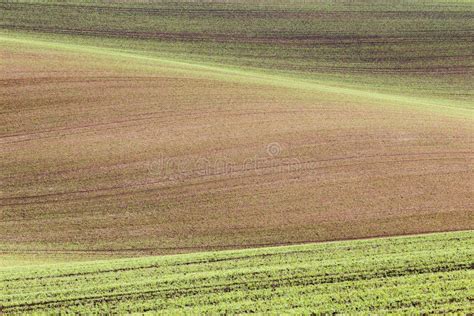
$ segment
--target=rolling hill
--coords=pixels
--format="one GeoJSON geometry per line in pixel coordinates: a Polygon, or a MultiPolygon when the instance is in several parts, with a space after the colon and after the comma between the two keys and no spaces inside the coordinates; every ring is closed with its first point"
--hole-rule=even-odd
{"type": "Polygon", "coordinates": [[[325,312],[389,311],[466,312],[473,293],[466,291],[474,257],[467,244],[472,243],[473,216],[473,75],[472,9],[469,1],[398,2],[332,1],[211,1],[187,2],[90,1],[0,1],[0,268],[2,308],[7,312],[50,312],[59,307],[66,311],[139,312],[188,307],[190,312],[262,312],[286,310],[325,312]],[[389,282],[365,302],[354,297],[352,309],[341,309],[347,298],[327,294],[372,291],[384,282],[389,282]],[[297,244],[433,233],[423,236],[289,246],[297,244]],[[247,297],[236,279],[248,280],[261,277],[247,297]],[[205,294],[191,293],[189,286],[206,287],[205,294]],[[64,284],[78,285],[76,289],[61,289],[64,284]],[[281,293],[269,300],[269,290],[281,293]],[[321,301],[309,301],[317,292],[321,301]],[[240,306],[226,304],[238,298],[240,306]],[[214,293],[230,290],[223,297],[214,293]],[[263,302],[252,307],[258,296],[263,302]],[[301,294],[299,303],[289,304],[301,294]],[[426,292],[423,283],[433,285],[426,292]],[[292,297],[282,293],[291,289],[292,297]]]}
{"type": "Polygon", "coordinates": [[[437,104],[435,99],[366,91],[342,85],[333,85],[271,73],[237,69],[233,67],[197,64],[115,49],[33,39],[28,35],[2,34],[4,65],[1,139],[2,145],[2,242],[4,250],[21,247],[30,250],[115,250],[163,253],[356,238],[472,228],[471,212],[472,168],[472,117],[468,109],[437,104]]]}

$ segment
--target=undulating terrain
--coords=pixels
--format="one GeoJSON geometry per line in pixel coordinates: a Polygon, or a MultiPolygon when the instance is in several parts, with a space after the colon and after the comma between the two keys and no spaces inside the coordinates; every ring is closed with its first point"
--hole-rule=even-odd
{"type": "Polygon", "coordinates": [[[119,312],[152,311],[189,306],[191,312],[229,312],[268,311],[270,304],[277,310],[310,306],[317,312],[421,309],[427,312],[467,311],[472,295],[472,276],[473,182],[474,124],[472,92],[473,59],[472,4],[468,1],[399,2],[271,1],[255,3],[248,1],[209,2],[67,1],[0,1],[0,264],[2,305],[6,312],[46,311],[59,305],[78,310],[111,311],[111,301],[119,312]],[[414,234],[452,231],[464,232],[395,239],[316,244],[269,249],[127,259],[123,258],[414,234]],[[351,290],[377,288],[387,282],[370,304],[354,299],[353,309],[341,309],[351,290]],[[400,286],[420,291],[419,301],[400,304],[410,292],[401,291],[389,299],[385,291],[400,286]],[[311,299],[319,291],[344,292],[344,296],[311,299]],[[238,284],[256,282],[248,295],[238,284]],[[206,288],[203,298],[190,290],[195,286],[206,288]],[[69,282],[77,283],[77,289],[57,289],[69,282]],[[422,292],[426,282],[435,284],[429,292],[422,292]],[[446,298],[427,296],[447,290],[446,298]],[[271,300],[264,297],[275,291],[282,294],[271,300]],[[252,305],[257,296],[266,303],[252,305]],[[288,300],[297,298],[301,302],[291,306],[288,300]],[[240,303],[226,308],[237,296],[240,303]],[[376,257],[361,257],[372,250],[376,257]],[[47,292],[38,292],[36,287],[47,287],[47,292]],[[340,249],[348,246],[347,258],[340,249]],[[215,267],[210,258],[220,258],[215,267]],[[211,298],[224,290],[230,293],[211,298]],[[187,300],[204,304],[188,305],[187,300]]]}
{"type": "Polygon", "coordinates": [[[0,298],[4,303],[4,313],[56,314],[67,313],[88,314],[127,314],[134,313],[193,314],[292,313],[296,314],[371,313],[419,314],[462,313],[473,313],[472,299],[474,295],[472,280],[473,234],[469,232],[453,232],[414,237],[404,237],[254,249],[131,259],[102,260],[83,263],[68,263],[0,270],[1,290],[0,298]]]}

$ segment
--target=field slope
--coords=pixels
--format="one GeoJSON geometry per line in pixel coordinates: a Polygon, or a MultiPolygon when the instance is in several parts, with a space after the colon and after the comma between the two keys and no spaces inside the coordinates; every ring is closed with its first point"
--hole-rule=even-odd
{"type": "Polygon", "coordinates": [[[474,297],[472,285],[474,252],[472,248],[474,237],[473,232],[454,232],[420,236],[337,242],[280,247],[141,258],[137,259],[121,259],[0,269],[0,299],[5,313],[54,313],[71,312],[91,314],[160,312],[164,314],[189,313],[288,313],[383,313],[473,313],[472,301],[474,297]]]}
{"type": "Polygon", "coordinates": [[[474,133],[472,7],[470,1],[319,1],[132,1],[58,1],[0,1],[0,314],[29,314],[232,313],[406,313],[473,313],[473,246],[474,133]]]}
{"type": "Polygon", "coordinates": [[[154,4],[94,2],[0,2],[3,15],[0,25],[1,82],[0,123],[0,249],[6,266],[19,255],[75,254],[84,257],[125,256],[177,253],[371,237],[473,229],[472,210],[473,169],[472,60],[466,30],[472,14],[464,2],[449,3],[442,1],[431,7],[414,4],[402,7],[380,2],[369,6],[360,1],[347,4],[316,3],[287,6],[277,2],[264,6],[243,2],[239,4],[154,4]],[[243,19],[247,22],[243,28],[237,22],[243,19]]]}

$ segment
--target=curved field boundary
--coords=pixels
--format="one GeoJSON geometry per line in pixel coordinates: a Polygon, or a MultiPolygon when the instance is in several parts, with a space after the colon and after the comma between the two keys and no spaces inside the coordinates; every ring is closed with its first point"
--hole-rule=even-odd
{"type": "Polygon", "coordinates": [[[349,87],[330,85],[310,80],[290,76],[270,74],[256,70],[249,70],[235,67],[209,64],[194,63],[157,56],[149,56],[136,51],[81,45],[55,41],[47,41],[34,39],[15,34],[13,36],[8,33],[0,34],[0,41],[26,45],[30,45],[53,49],[72,51],[130,60],[150,62],[172,68],[175,71],[183,72],[189,75],[204,76],[225,80],[269,85],[294,89],[300,89],[353,97],[375,101],[384,101],[392,104],[403,105],[419,108],[424,111],[431,110],[438,112],[468,117],[472,114],[471,106],[464,104],[459,104],[454,101],[437,99],[428,99],[410,96],[394,95],[378,92],[366,91],[349,87]]]}

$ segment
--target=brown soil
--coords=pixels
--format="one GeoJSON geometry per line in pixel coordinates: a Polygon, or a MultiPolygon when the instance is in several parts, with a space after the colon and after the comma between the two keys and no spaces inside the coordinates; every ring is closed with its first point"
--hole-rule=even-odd
{"type": "Polygon", "coordinates": [[[166,253],[247,247],[467,229],[473,229],[472,210],[473,169],[472,120],[368,101],[340,99],[316,92],[311,93],[267,86],[188,77],[155,66],[142,73],[117,66],[105,66],[104,61],[92,56],[73,57],[55,52],[1,48],[5,61],[1,77],[0,136],[0,208],[2,216],[0,240],[6,253],[13,250],[83,252],[166,253]]]}

